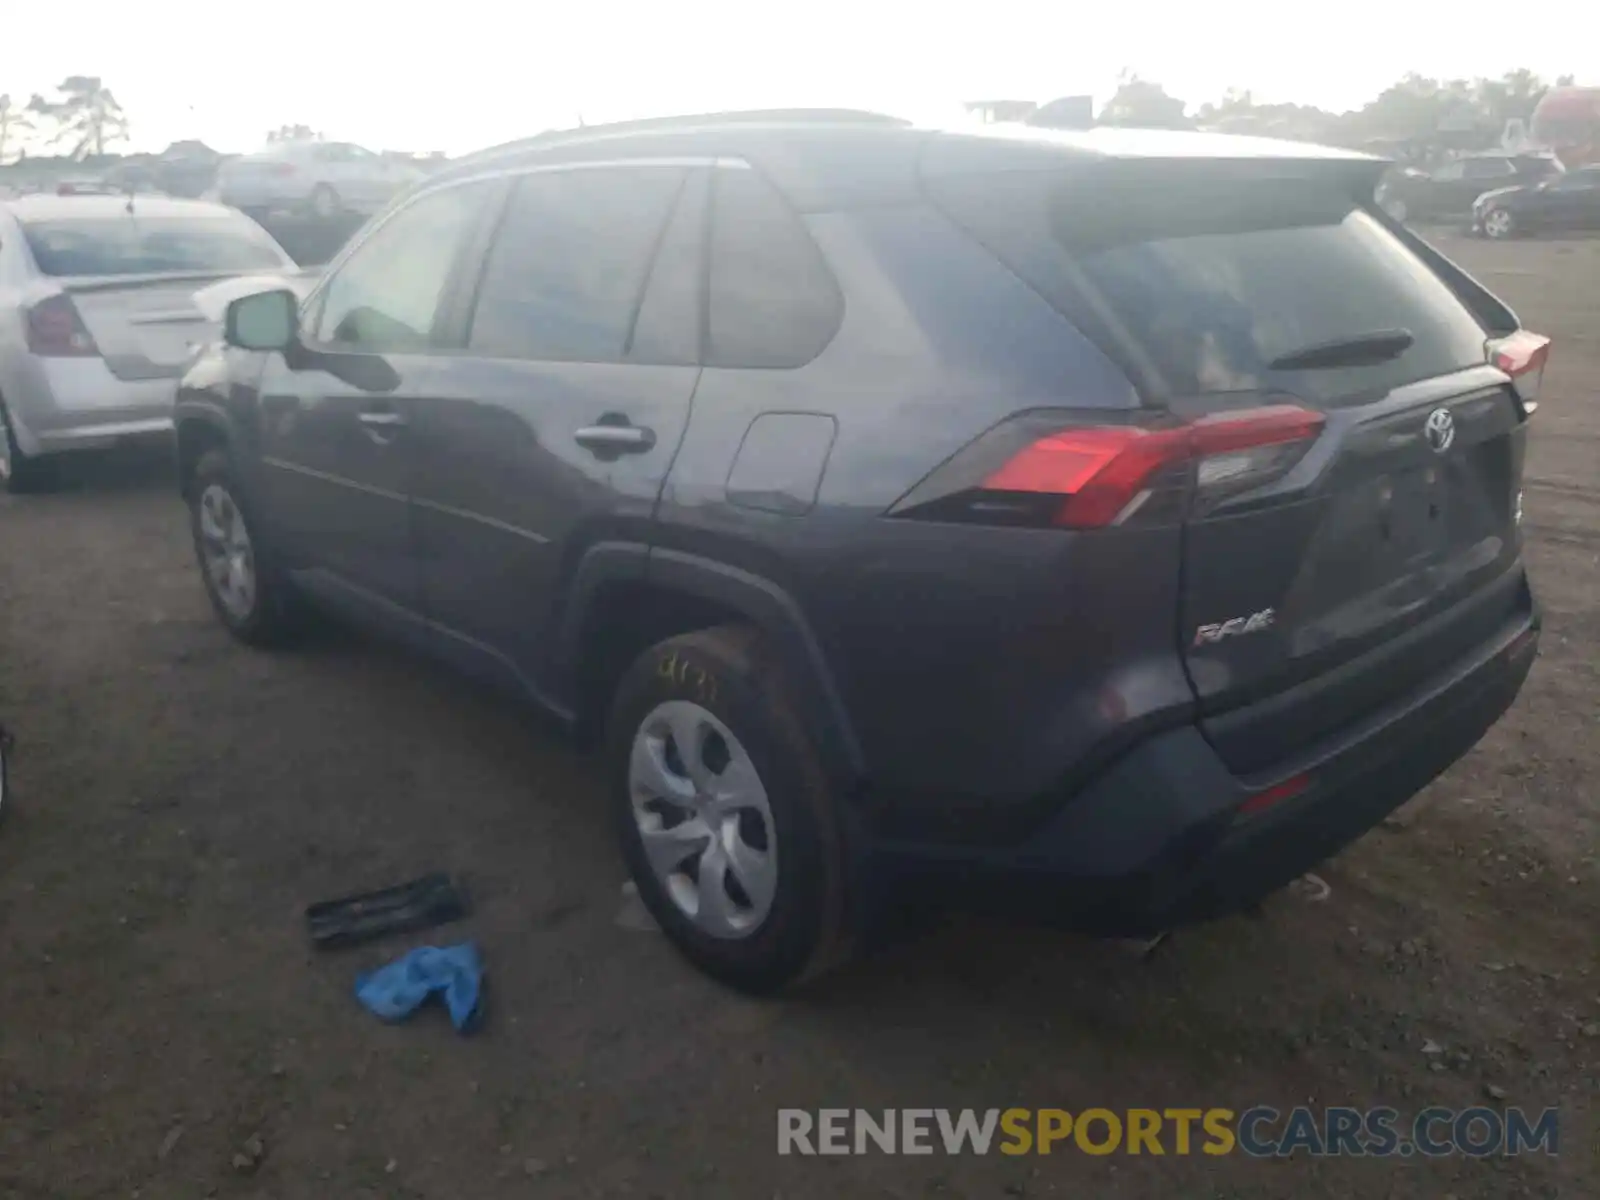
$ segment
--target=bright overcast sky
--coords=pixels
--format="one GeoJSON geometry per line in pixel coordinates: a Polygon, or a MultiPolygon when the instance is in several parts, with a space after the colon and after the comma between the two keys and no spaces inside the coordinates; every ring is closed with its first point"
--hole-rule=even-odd
{"type": "Polygon", "coordinates": [[[930,0],[807,0],[779,5],[740,0],[643,0],[537,5],[508,0],[259,0],[250,4],[199,0],[85,0],[56,4],[0,0],[0,90],[20,100],[73,74],[100,75],[128,112],[136,149],[159,149],[172,140],[197,136],[220,150],[253,150],[270,127],[299,123],[377,148],[462,151],[546,128],[644,115],[792,105],[866,107],[930,121],[956,112],[962,100],[1111,94],[1119,69],[1131,68],[1194,105],[1233,87],[1252,88],[1259,97],[1343,109],[1357,106],[1407,71],[1446,77],[1496,75],[1517,66],[1600,85],[1600,2],[1571,0],[1508,9],[1503,1],[1346,0],[1332,5],[1289,5],[1269,0],[1125,0],[1102,5],[984,0],[957,6],[930,0]]]}

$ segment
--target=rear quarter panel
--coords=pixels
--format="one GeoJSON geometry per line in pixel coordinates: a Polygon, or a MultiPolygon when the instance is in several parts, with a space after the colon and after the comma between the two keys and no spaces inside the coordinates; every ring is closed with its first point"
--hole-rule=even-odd
{"type": "Polygon", "coordinates": [[[1126,377],[1033,291],[933,208],[913,205],[810,215],[808,227],[834,269],[847,313],[835,340],[808,366],[788,371],[706,370],[661,504],[660,545],[725,562],[771,580],[796,599],[823,647],[855,729],[870,780],[881,795],[916,794],[916,806],[948,796],[956,809],[972,798],[1024,801],[1051,787],[1114,732],[1188,707],[1192,697],[1175,654],[1178,529],[1102,535],[918,523],[882,515],[904,492],[983,432],[1017,411],[1047,407],[1130,409],[1139,402],[1126,377]],[[768,413],[821,413],[838,423],[813,510],[803,516],[757,511],[729,500],[729,471],[754,420],[768,413]]]}

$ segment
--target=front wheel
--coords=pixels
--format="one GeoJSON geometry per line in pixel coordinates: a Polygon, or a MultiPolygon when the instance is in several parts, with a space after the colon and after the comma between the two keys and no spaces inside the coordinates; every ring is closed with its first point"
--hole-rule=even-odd
{"type": "Polygon", "coordinates": [[[327,220],[338,214],[341,208],[339,197],[331,186],[324,184],[317,184],[310,196],[310,206],[312,214],[320,219],[327,220]]]}
{"type": "Polygon", "coordinates": [[[1492,208],[1485,215],[1482,222],[1485,234],[1488,238],[1498,240],[1512,237],[1517,230],[1515,218],[1510,212],[1502,208],[1492,208]]]}
{"type": "Polygon", "coordinates": [[[743,991],[766,995],[805,981],[840,963],[848,954],[842,827],[820,763],[789,690],[755,630],[726,626],[665,640],[638,658],[621,681],[612,706],[606,748],[612,806],[624,855],[643,902],[682,954],[715,980],[743,991]]]}
{"type": "Polygon", "coordinates": [[[263,645],[280,644],[300,627],[298,598],[277,568],[269,547],[244,503],[227,454],[219,449],[208,450],[198,461],[189,491],[193,543],[206,592],[219,618],[235,636],[248,644],[263,645]]]}

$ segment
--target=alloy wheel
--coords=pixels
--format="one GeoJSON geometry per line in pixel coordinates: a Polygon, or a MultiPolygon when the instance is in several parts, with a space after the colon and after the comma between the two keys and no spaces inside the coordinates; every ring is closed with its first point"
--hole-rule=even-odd
{"type": "Polygon", "coordinates": [[[250,616],[255,606],[257,590],[257,576],[253,545],[243,514],[227,489],[217,482],[206,486],[200,497],[198,516],[201,554],[205,571],[219,602],[233,619],[242,621],[250,616]]]}

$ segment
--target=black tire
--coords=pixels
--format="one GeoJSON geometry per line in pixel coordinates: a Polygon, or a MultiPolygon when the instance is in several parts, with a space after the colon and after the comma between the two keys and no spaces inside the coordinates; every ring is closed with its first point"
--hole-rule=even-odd
{"type": "Polygon", "coordinates": [[[57,463],[53,458],[40,456],[27,456],[18,445],[7,412],[0,401],[0,423],[3,427],[7,453],[6,461],[3,465],[3,487],[10,494],[32,494],[50,490],[58,483],[57,463]]]}
{"type": "Polygon", "coordinates": [[[643,902],[680,952],[710,977],[740,991],[761,995],[792,988],[844,963],[854,946],[847,917],[845,832],[817,755],[783,675],[756,631],[740,626],[724,626],[664,640],[639,657],[623,676],[612,702],[605,753],[610,797],[623,854],[643,902]],[[740,938],[720,938],[703,931],[680,909],[647,861],[630,794],[630,761],[636,732],[659,703],[687,699],[714,715],[744,747],[760,776],[771,810],[778,853],[777,881],[771,907],[759,925],[740,938]]]}
{"type": "Polygon", "coordinates": [[[281,571],[259,521],[255,519],[234,474],[227,451],[215,447],[204,452],[197,463],[187,489],[192,540],[203,585],[217,615],[233,635],[248,644],[259,646],[282,646],[292,641],[304,628],[304,606],[285,575],[281,571]],[[248,533],[255,580],[253,603],[244,611],[236,611],[224,599],[208,567],[201,517],[203,498],[212,487],[221,488],[241,518],[248,533]]]}
{"type": "Polygon", "coordinates": [[[328,220],[338,215],[343,208],[337,193],[329,184],[317,184],[309,195],[308,210],[311,215],[319,219],[328,220]]]}

